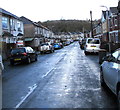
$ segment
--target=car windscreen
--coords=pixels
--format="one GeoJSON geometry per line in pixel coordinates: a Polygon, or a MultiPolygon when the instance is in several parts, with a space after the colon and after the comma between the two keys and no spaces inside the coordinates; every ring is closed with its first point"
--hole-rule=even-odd
{"type": "Polygon", "coordinates": [[[50,44],[47,43],[43,43],[45,44],[41,44],[41,46],[48,45],[50,44]]]}
{"type": "Polygon", "coordinates": [[[11,52],[11,54],[22,53],[26,52],[25,51],[25,49],[23,48],[16,48],[18,49],[13,49],[11,52]]]}
{"type": "Polygon", "coordinates": [[[100,41],[97,39],[88,39],[88,44],[100,44],[100,41]]]}

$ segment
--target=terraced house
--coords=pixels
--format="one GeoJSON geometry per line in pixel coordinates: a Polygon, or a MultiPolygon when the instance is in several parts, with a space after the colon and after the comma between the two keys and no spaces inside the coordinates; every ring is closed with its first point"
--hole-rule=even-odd
{"type": "Polygon", "coordinates": [[[23,16],[19,18],[23,21],[24,25],[24,36],[25,46],[29,46],[35,49],[35,50],[39,50],[39,47],[42,42],[46,42],[48,40],[53,38],[54,34],[53,32],[44,26],[39,23],[33,21],[23,16]]]}
{"type": "Polygon", "coordinates": [[[120,48],[120,33],[119,29],[120,21],[119,13],[117,7],[110,7],[110,9],[105,11],[102,11],[102,16],[98,24],[94,27],[93,31],[94,37],[96,37],[100,38],[103,45],[102,44],[103,48],[105,48],[108,52],[111,48],[111,52],[112,52],[118,48],[119,46],[120,48]]]}
{"type": "Polygon", "coordinates": [[[23,45],[23,40],[22,40],[24,33],[24,27],[23,23],[20,19],[20,18],[13,14],[1,8],[0,9],[0,37],[1,35],[0,39],[1,38],[0,40],[2,45],[1,44],[2,51],[2,55],[3,59],[7,59],[9,56],[10,50],[13,48],[23,45]]]}

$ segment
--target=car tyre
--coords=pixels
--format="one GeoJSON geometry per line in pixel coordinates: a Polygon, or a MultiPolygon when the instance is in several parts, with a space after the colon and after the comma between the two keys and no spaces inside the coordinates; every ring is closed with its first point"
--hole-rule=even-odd
{"type": "Polygon", "coordinates": [[[117,98],[118,106],[118,110],[120,110],[120,89],[118,92],[117,98]]]}
{"type": "Polygon", "coordinates": [[[88,55],[88,52],[86,51],[84,51],[85,55],[88,55]]]}
{"type": "Polygon", "coordinates": [[[10,61],[10,65],[14,65],[14,61],[10,61]]]}
{"type": "Polygon", "coordinates": [[[37,61],[37,55],[35,58],[35,61],[37,61]]]}
{"type": "Polygon", "coordinates": [[[50,53],[53,53],[53,50],[51,48],[50,53]]]}
{"type": "Polygon", "coordinates": [[[40,53],[43,54],[42,50],[40,53]]]}
{"type": "Polygon", "coordinates": [[[29,56],[27,59],[27,63],[30,64],[31,62],[31,60],[29,56]]]}
{"type": "Polygon", "coordinates": [[[102,68],[100,71],[100,82],[102,87],[104,87],[106,85],[104,80],[102,68]]]}

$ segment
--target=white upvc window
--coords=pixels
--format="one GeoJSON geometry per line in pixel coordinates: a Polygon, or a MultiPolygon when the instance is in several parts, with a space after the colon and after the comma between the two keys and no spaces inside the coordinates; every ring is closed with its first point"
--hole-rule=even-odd
{"type": "Polygon", "coordinates": [[[20,31],[22,31],[21,28],[21,24],[18,20],[17,23],[17,27],[18,31],[22,32],[20,31]]]}
{"type": "Polygon", "coordinates": [[[115,26],[117,26],[118,22],[117,23],[117,18],[116,16],[114,20],[115,26]]]}
{"type": "Polygon", "coordinates": [[[10,19],[10,26],[11,30],[15,30],[15,23],[14,19],[10,19]]]}
{"type": "Polygon", "coordinates": [[[35,34],[37,34],[37,27],[35,27],[35,34]]]}
{"type": "Polygon", "coordinates": [[[2,28],[4,29],[8,29],[8,18],[6,17],[2,17],[2,28]]]}

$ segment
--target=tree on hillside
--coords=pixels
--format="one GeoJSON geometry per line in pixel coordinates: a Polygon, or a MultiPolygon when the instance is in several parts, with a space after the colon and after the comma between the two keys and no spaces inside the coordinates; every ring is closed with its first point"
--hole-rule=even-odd
{"type": "Polygon", "coordinates": [[[86,30],[90,30],[90,25],[91,27],[90,23],[92,23],[88,20],[53,20],[55,21],[50,21],[42,22],[42,26],[43,25],[47,27],[55,33],[64,32],[83,32],[83,28],[86,30]]]}

